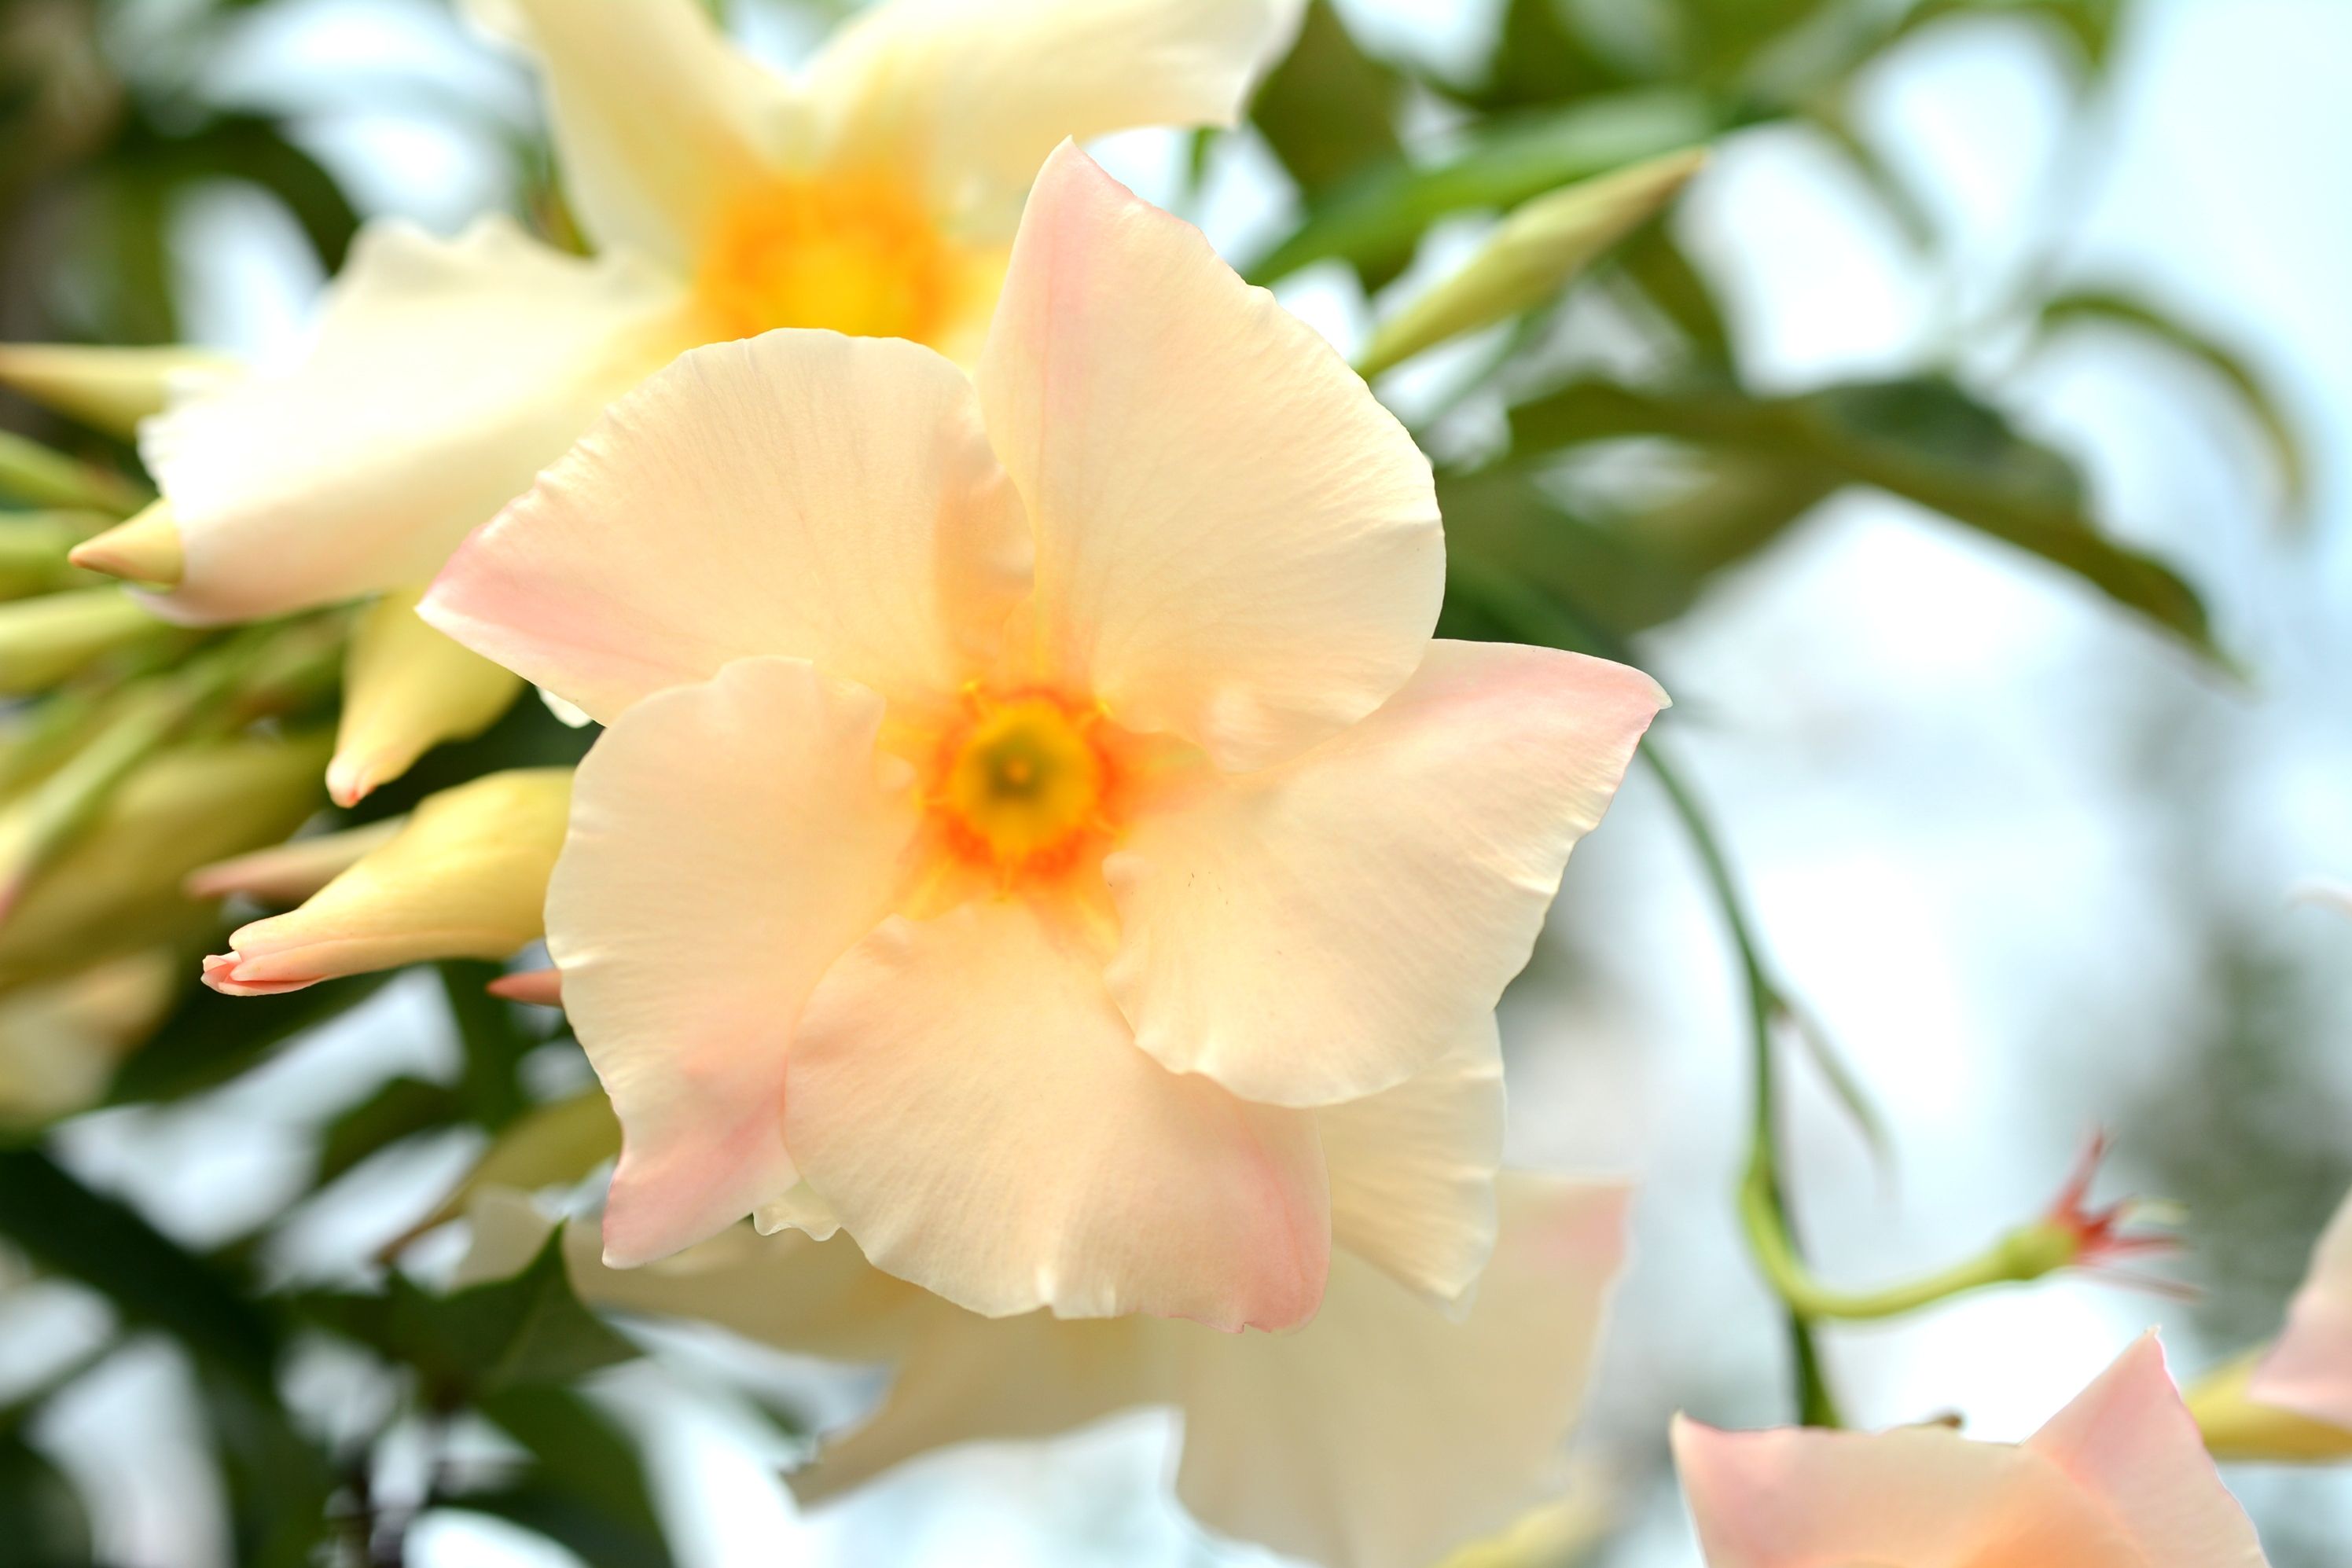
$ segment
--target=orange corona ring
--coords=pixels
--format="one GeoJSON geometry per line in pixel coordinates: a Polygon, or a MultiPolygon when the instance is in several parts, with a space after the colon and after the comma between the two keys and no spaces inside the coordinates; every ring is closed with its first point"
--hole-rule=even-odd
{"type": "Polygon", "coordinates": [[[1072,869],[1089,845],[1100,846],[1112,829],[1111,799],[1119,771],[1110,752],[1108,727],[1098,706],[1076,706],[1051,694],[1030,692],[996,695],[973,689],[964,695],[965,719],[941,738],[929,803],[944,829],[946,841],[961,859],[992,868],[1004,883],[1026,875],[1052,875],[1072,869]]]}
{"type": "Polygon", "coordinates": [[[778,328],[825,328],[855,336],[898,337],[936,346],[960,319],[973,285],[976,260],[942,233],[932,214],[905,182],[881,173],[843,172],[765,181],[731,204],[710,235],[698,278],[698,295],[717,335],[743,338],[778,328]]]}

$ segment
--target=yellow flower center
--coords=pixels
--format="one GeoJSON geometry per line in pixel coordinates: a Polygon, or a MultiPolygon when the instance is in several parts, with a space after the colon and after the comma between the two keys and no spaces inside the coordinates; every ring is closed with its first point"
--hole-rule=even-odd
{"type": "Polygon", "coordinates": [[[964,859],[992,865],[1003,881],[1026,872],[1051,873],[1068,868],[1089,840],[1109,830],[1106,808],[1118,771],[1103,741],[1098,710],[1073,708],[1053,695],[1033,693],[997,697],[974,693],[968,700],[969,718],[943,737],[932,800],[951,845],[964,859]]]}
{"type": "Polygon", "coordinates": [[[715,332],[744,338],[781,327],[828,329],[852,335],[903,338],[933,346],[961,325],[975,302],[982,259],[945,235],[917,192],[901,179],[879,172],[844,172],[770,180],[746,192],[725,212],[706,246],[698,278],[698,296],[715,332]]]}

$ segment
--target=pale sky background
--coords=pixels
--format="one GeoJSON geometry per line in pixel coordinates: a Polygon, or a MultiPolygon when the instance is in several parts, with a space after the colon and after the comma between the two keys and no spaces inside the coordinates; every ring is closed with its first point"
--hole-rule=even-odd
{"type": "MultiPolygon", "coordinates": [[[[2111,111],[2116,156],[2075,203],[2069,275],[2132,281],[2246,353],[2288,391],[2317,466],[2308,529],[2281,527],[2259,444],[2217,393],[2160,356],[2084,338],[2031,370],[2029,423],[2084,461],[2113,527],[2186,565],[2256,683],[2232,692],[2055,574],[1889,501],[1841,501],[1643,652],[1680,704],[1670,736],[1715,803],[1780,970],[1855,1061],[1894,1124],[1899,1167],[1885,1180],[1822,1095],[1796,1094],[1798,1200],[1828,1275],[1864,1282],[1950,1260],[2044,1203],[2094,1124],[2133,1141],[2130,1113],[2207,1001],[2176,870],[2197,861],[2312,974],[2352,978],[2352,926],[2284,898],[2302,875],[2352,874],[2352,442],[2351,7],[2336,0],[2155,0],[2127,39],[2111,111]],[[2165,807],[2139,785],[2151,735],[2173,737],[2202,768],[2197,816],[2165,807]]],[[[1506,1004],[1519,1162],[1640,1176],[1635,1263],[1609,1342],[1588,1442],[1639,1475],[1661,1458],[1664,1416],[1679,1404],[1727,1425],[1783,1418],[1777,1331],[1728,1215],[1746,1090],[1730,962],[1682,841],[1640,777],[1570,867],[1549,968],[1506,1004]]],[[[651,1430],[685,1564],[1244,1564],[1274,1560],[1205,1542],[1163,1496],[1169,1423],[1147,1415],[1059,1444],[944,1455],[804,1519],[774,1478],[775,1441],[720,1400],[682,1398],[642,1366],[611,1378],[608,1396],[651,1430]]],[[[1948,299],[1801,135],[1769,130],[1731,141],[1685,204],[1683,232],[1726,287],[1754,373],[1775,389],[1918,367],[1961,341],[1974,368],[2005,363],[2016,345],[1970,340],[1975,298],[1948,299]]],[[[504,197],[498,162],[436,109],[345,110],[373,79],[424,77],[513,125],[535,113],[526,78],[424,0],[310,0],[257,25],[220,89],[318,106],[316,142],[368,207],[446,231],[504,197]]],[[[1889,1329],[1834,1334],[1830,1355],[1853,1419],[1883,1424],[1964,1408],[1975,1436],[2021,1437],[2152,1323],[2184,1375],[2240,1346],[2199,1344],[2179,1303],[2080,1280],[1966,1300],[1889,1329]]],[[[68,1150],[84,1172],[130,1190],[184,1234],[230,1231],[301,1177],[305,1129],[364,1082],[447,1056],[431,988],[406,988],[233,1092],[172,1113],[111,1113],[76,1129],[68,1150]]],[[[1946,235],[1975,276],[2004,277],[2042,202],[2062,99],[2050,55],[2009,24],[1939,30],[1868,80],[1865,129],[1945,198],[1946,235]]],[[[168,1354],[121,1356],[69,1400],[41,1437],[111,1500],[105,1553],[132,1568],[221,1568],[217,1512],[168,1354]]],[[[182,236],[192,334],[261,356],[298,347],[319,279],[271,213],[226,191],[187,214],[182,236]]],[[[1454,0],[1342,0],[1368,44],[1475,60],[1496,7],[1454,0]]],[[[1287,198],[1262,153],[1237,148],[1196,215],[1231,254],[1278,225],[1287,198]]],[[[403,1221],[392,1197],[305,1215],[274,1253],[289,1271],[333,1271],[403,1221]]],[[[430,1568],[570,1563],[493,1525],[449,1514],[421,1526],[412,1561],[430,1568]]],[[[2232,1474],[2258,1512],[2352,1538],[2352,1478],[2232,1474]]],[[[1697,1554],[1669,1490],[1630,1495],[1635,1527],[1609,1568],[1690,1568],[1697,1554]]],[[[1286,298],[1343,345],[1365,319],[1350,286],[1308,274],[1286,298]]],[[[1149,196],[1169,190],[1170,138],[1119,137],[1104,156],[1149,196]]],[[[18,1304],[56,1338],[89,1333],[82,1305],[64,1298],[18,1304]]],[[[2352,983],[2324,988],[2336,1037],[2352,1039],[2352,983]]],[[[367,1396],[348,1369],[322,1361],[305,1381],[367,1396]]],[[[420,1186],[465,1159],[455,1145],[415,1161],[420,1186]]],[[[757,42],[786,58],[808,40],[770,25],[757,42]]]]}

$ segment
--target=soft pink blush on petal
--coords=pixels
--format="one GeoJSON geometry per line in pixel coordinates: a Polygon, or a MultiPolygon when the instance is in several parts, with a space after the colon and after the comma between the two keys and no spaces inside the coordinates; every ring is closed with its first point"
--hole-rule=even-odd
{"type": "Polygon", "coordinates": [[[1411,681],[1375,714],[1286,766],[1227,779],[1187,802],[1140,817],[1105,868],[1121,918],[1121,943],[1108,980],[1144,1049],[1174,1071],[1204,1073],[1248,1099],[1291,1105],[1335,1104],[1389,1088],[1428,1068],[1469,1035],[1529,956],[1574,842],[1598,823],[1664,695],[1647,676],[1622,665],[1551,650],[1437,641],[1411,681]]]}
{"type": "Polygon", "coordinates": [[[2166,1366],[2160,1345],[2152,1333],[2144,1336],[2025,1444],[2028,1448],[2053,1460],[2105,1505],[2142,1552],[2147,1568],[2261,1568],[2264,1559],[2251,1521],[2227,1490],[2166,1366]]]}
{"type": "Polygon", "coordinates": [[[985,899],[922,923],[894,917],[835,967],[810,1000],[792,1045],[786,1081],[786,1138],[802,1172],[877,1265],[988,1316],[1046,1308],[1069,1318],[1138,1312],[1188,1317],[1222,1328],[1292,1326],[1313,1315],[1328,1265],[1330,1222],[1323,1165],[1311,1115],[1244,1103],[1203,1078],[1172,1075],[1141,1053],[1102,987],[1097,958],[1015,899],[985,899]]]}
{"type": "Polygon", "coordinates": [[[900,703],[950,695],[994,657],[1006,615],[1027,588],[1028,536],[1018,501],[989,449],[970,382],[943,358],[912,343],[799,329],[691,350],[623,400],[522,498],[465,542],[419,610],[448,635],[606,721],[651,692],[709,677],[730,660],[765,653],[801,658],[900,703]]]}
{"type": "Polygon", "coordinates": [[[874,744],[883,705],[871,692],[825,679],[802,661],[765,658],[730,664],[713,682],[667,691],[628,710],[599,741],[577,772],[571,831],[548,892],[548,944],[572,1023],[613,1101],[625,1135],[604,1222],[608,1258],[616,1267],[646,1262],[712,1234],[790,1189],[797,1178],[782,1131],[786,1047],[804,999],[833,960],[872,928],[890,904],[918,810],[905,789],[884,788],[874,744]]]}
{"type": "Polygon", "coordinates": [[[1034,634],[1042,680],[1099,698],[1129,730],[1174,732],[1202,747],[1223,768],[1256,768],[1293,756],[1380,706],[1419,661],[1443,597],[1444,549],[1429,465],[1405,431],[1318,334],[1236,276],[1192,226],[1137,199],[1067,142],[1048,160],[1030,196],[978,379],[991,439],[1026,503],[1038,543],[1034,634]]]}
{"type": "Polygon", "coordinates": [[[2339,1427],[2352,1427],[2352,1197],[2347,1197],[2335,1215],[2315,1249],[2308,1276],[2291,1304],[2286,1327],[2252,1380],[2247,1392],[2256,1400],[2339,1427]]]}

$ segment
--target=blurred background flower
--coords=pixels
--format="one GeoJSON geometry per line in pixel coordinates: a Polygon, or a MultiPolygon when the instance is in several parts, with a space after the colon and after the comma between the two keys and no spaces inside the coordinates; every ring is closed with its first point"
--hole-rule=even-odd
{"type": "MultiPolygon", "coordinates": [[[[1240,132],[1123,134],[1097,152],[1353,354],[1476,254],[1502,215],[1578,179],[1710,141],[1715,152],[1666,221],[1643,225],[1563,298],[1397,366],[1377,384],[1440,462],[1453,552],[1449,630],[1625,652],[1678,696],[1659,739],[1723,842],[1773,981],[1790,1000],[1782,1182],[1818,1274],[1861,1286],[1948,1263],[2041,1207],[2095,1126],[2114,1135],[2098,1203],[2137,1190],[2183,1204],[2182,1301],[2078,1276],[1969,1296],[1896,1323],[1821,1331],[1827,1375],[1856,1425],[1964,1414],[1971,1437],[2023,1437],[2154,1322],[2184,1375],[2269,1338],[2351,1171],[2352,935],[2284,894],[2305,874],[2352,877],[2352,565],[2340,464],[2352,427],[2352,239],[2335,195],[2352,116],[2338,83],[2352,14],[2327,0],[1339,0],[1318,5],[1240,132]],[[1857,1120],[1810,1040],[1874,1108],[1857,1120]]],[[[462,1333],[378,1257],[436,1216],[497,1137],[502,1182],[576,1176],[609,1148],[609,1126],[575,1124],[586,1069],[549,1013],[486,1000],[494,966],[464,960],[244,1001],[198,990],[194,954],[284,897],[215,906],[179,896],[185,873],[278,841],[320,809],[341,623],[196,637],[124,615],[120,592],[61,568],[63,549],[141,504],[144,480],[119,433],[10,399],[0,440],[0,871],[18,891],[0,944],[0,1510],[12,1542],[137,1567],[302,1563],[330,1511],[343,1562],[1244,1563],[1268,1558],[1203,1539],[1166,1492],[1171,1422],[1145,1413],[1054,1445],[940,1455],[803,1517],[776,1472],[876,1387],[694,1328],[633,1322],[517,1377],[509,1340],[462,1333]],[[163,996],[142,975],[154,953],[181,958],[163,996]]],[[[446,235],[489,209],[567,238],[531,81],[436,0],[17,0],[0,15],[0,338],[292,353],[362,215],[404,215],[446,235]]],[[[1754,1426],[1791,1416],[1786,1331],[1738,1235],[1749,995],[1669,797],[1640,771],[1573,871],[1549,939],[1505,1005],[1515,1164],[1637,1175],[1633,1253],[1581,1441],[1611,1479],[1612,1531],[1529,1547],[1620,1568],[1685,1568],[1697,1551],[1666,1464],[1667,1414],[1754,1426]]],[[[585,741],[529,702],[320,827],[383,822],[486,770],[567,764],[585,741]]],[[[2278,1565],[2335,1563],[2352,1533],[2352,1477],[2232,1466],[2278,1565]]],[[[835,18],[824,0],[730,0],[730,26],[768,60],[802,58],[835,18]]],[[[437,1285],[463,1242],[445,1229],[403,1256],[437,1285]]]]}

